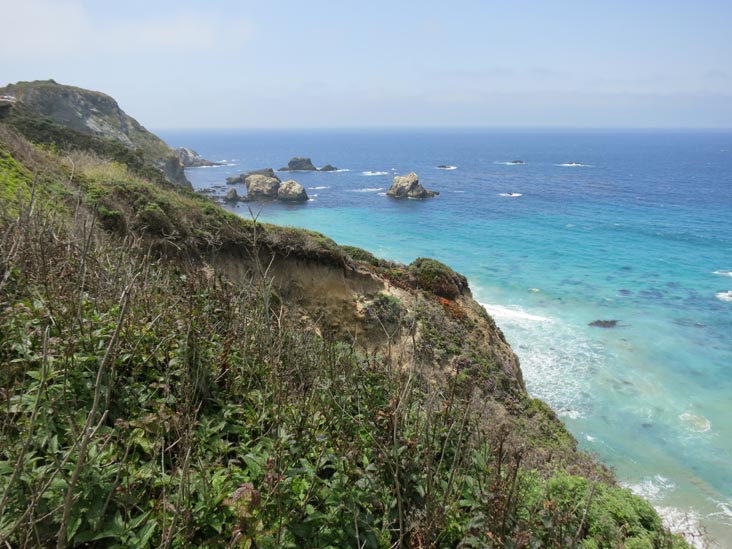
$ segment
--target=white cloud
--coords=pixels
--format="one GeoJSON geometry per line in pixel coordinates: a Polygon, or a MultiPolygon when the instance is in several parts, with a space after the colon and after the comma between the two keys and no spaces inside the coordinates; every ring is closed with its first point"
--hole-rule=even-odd
{"type": "Polygon", "coordinates": [[[177,53],[210,52],[244,43],[253,35],[253,29],[248,20],[215,15],[211,11],[201,12],[190,11],[174,13],[164,17],[146,17],[143,13],[138,20],[97,20],[78,0],[21,0],[7,3],[3,6],[3,31],[0,35],[0,57],[17,59],[42,57],[46,58],[115,53],[177,53]]]}

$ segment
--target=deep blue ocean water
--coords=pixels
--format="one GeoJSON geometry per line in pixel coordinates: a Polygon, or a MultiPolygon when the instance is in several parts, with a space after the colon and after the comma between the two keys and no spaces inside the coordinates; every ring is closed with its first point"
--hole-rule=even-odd
{"type": "Polygon", "coordinates": [[[172,146],[189,146],[213,161],[228,161],[224,167],[188,169],[188,176],[198,190],[223,184],[226,177],[259,168],[284,166],[291,156],[309,156],[318,167],[328,163],[349,171],[279,174],[304,184],[312,200],[302,205],[244,204],[233,210],[247,217],[253,207],[262,220],[321,231],[340,243],[361,246],[384,258],[410,262],[420,256],[435,257],[467,275],[475,298],[495,317],[520,359],[530,393],[547,401],[558,412],[583,447],[614,468],[623,483],[652,501],[668,521],[682,527],[702,521],[724,547],[732,545],[732,504],[732,132],[474,131],[405,130],[401,131],[354,131],[160,132],[172,146]],[[430,200],[397,200],[384,196],[394,175],[415,171],[425,186],[441,193],[430,200]],[[618,320],[614,329],[588,326],[593,320],[618,320]],[[452,170],[437,169],[438,165],[457,166],[452,170]]]}

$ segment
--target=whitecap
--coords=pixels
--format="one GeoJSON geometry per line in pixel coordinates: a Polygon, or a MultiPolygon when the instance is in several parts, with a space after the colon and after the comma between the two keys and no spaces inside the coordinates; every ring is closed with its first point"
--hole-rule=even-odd
{"type": "Polygon", "coordinates": [[[516,308],[512,308],[500,305],[489,304],[481,303],[488,313],[495,318],[519,320],[526,320],[534,322],[553,322],[550,318],[540,316],[525,312],[521,307],[516,308]]]}
{"type": "Polygon", "coordinates": [[[325,186],[316,186],[314,187],[308,187],[308,190],[323,190],[328,189],[331,187],[325,186]]]}
{"type": "Polygon", "coordinates": [[[361,193],[376,192],[384,190],[384,188],[380,187],[378,188],[369,188],[353,189],[348,191],[351,192],[356,192],[361,193]]]}
{"type": "Polygon", "coordinates": [[[520,166],[525,164],[524,162],[510,161],[495,161],[494,163],[499,165],[514,166],[520,166]]]}
{"type": "Polygon", "coordinates": [[[350,169],[335,169],[337,170],[332,170],[333,173],[339,173],[346,172],[350,172],[350,169]]]}
{"type": "Polygon", "coordinates": [[[679,415],[678,418],[686,424],[688,428],[694,431],[703,433],[711,430],[711,421],[702,415],[694,414],[686,412],[679,415]]]}
{"type": "Polygon", "coordinates": [[[732,277],[732,271],[728,271],[718,270],[711,273],[719,276],[723,276],[732,277]]]}
{"type": "Polygon", "coordinates": [[[580,411],[572,409],[561,409],[556,413],[561,417],[565,417],[569,419],[576,420],[585,416],[580,411]]]}
{"type": "Polygon", "coordinates": [[[577,162],[571,162],[567,163],[564,163],[556,164],[556,166],[567,167],[591,167],[591,166],[577,162]]]}
{"type": "Polygon", "coordinates": [[[714,513],[710,513],[710,516],[729,518],[732,518],[732,501],[725,501],[713,500],[720,511],[714,513]]]}
{"type": "Polygon", "coordinates": [[[458,168],[457,166],[447,165],[436,166],[437,169],[446,170],[455,170],[458,168]]]}
{"type": "Polygon", "coordinates": [[[362,175],[367,176],[382,176],[389,175],[389,173],[384,171],[364,171],[363,170],[362,175]]]}
{"type": "Polygon", "coordinates": [[[451,192],[456,193],[464,193],[467,191],[461,190],[454,190],[451,192]]]}
{"type": "Polygon", "coordinates": [[[533,293],[539,293],[541,290],[538,288],[529,288],[529,291],[533,293]]]}
{"type": "Polygon", "coordinates": [[[635,494],[652,502],[658,501],[667,493],[674,490],[676,486],[670,479],[661,475],[656,475],[653,477],[647,477],[636,483],[621,483],[622,486],[629,489],[635,494]]]}
{"type": "Polygon", "coordinates": [[[381,196],[385,196],[388,194],[384,192],[379,192],[378,195],[381,196]]]}
{"type": "Polygon", "coordinates": [[[585,434],[585,438],[588,442],[592,442],[596,441],[596,437],[590,435],[586,433],[585,434]]]}
{"type": "Polygon", "coordinates": [[[715,297],[719,300],[725,302],[732,302],[732,291],[723,291],[715,294],[715,297]]]}
{"type": "Polygon", "coordinates": [[[508,193],[499,193],[499,196],[506,197],[520,197],[524,195],[521,193],[510,192],[508,193]]]}

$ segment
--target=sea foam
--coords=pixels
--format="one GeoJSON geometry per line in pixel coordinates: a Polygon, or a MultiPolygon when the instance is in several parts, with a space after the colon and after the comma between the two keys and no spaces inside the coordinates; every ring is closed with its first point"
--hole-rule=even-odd
{"type": "Polygon", "coordinates": [[[711,422],[705,416],[686,412],[679,415],[678,418],[690,429],[694,431],[703,433],[711,430],[711,422]]]}
{"type": "Polygon", "coordinates": [[[389,175],[389,173],[384,171],[364,171],[363,170],[362,175],[367,176],[382,176],[389,175]]]}
{"type": "Polygon", "coordinates": [[[732,271],[728,271],[718,270],[711,273],[720,276],[732,277],[732,271]]]}
{"type": "Polygon", "coordinates": [[[534,322],[553,322],[550,318],[540,316],[525,312],[522,308],[511,308],[506,306],[481,303],[481,304],[494,318],[499,319],[526,320],[534,322]]]}
{"type": "Polygon", "coordinates": [[[715,296],[718,300],[725,302],[732,302],[732,290],[730,291],[724,291],[716,293],[715,296]]]}
{"type": "Polygon", "coordinates": [[[353,189],[348,192],[350,192],[365,193],[381,191],[385,189],[382,187],[378,187],[380,188],[369,188],[353,189]]]}

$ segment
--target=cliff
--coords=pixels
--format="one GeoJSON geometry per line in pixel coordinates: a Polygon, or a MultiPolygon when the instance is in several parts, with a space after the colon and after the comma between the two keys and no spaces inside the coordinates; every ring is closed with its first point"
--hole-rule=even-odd
{"type": "Polygon", "coordinates": [[[133,118],[124,112],[113,98],[105,94],[71,86],[59,84],[52,80],[20,82],[0,88],[0,95],[12,95],[18,100],[15,109],[18,113],[17,118],[24,117],[57,125],[87,135],[118,143],[139,155],[163,172],[171,182],[185,186],[191,186],[184,174],[183,164],[178,153],[172,149],[161,139],[147,130],[133,118]]]}
{"type": "MultiPolygon", "coordinates": [[[[0,545],[187,546],[295,547],[530,547],[685,547],[683,541],[668,534],[650,505],[616,486],[611,473],[576,448],[576,442],[548,406],[526,394],[518,360],[493,320],[472,298],[467,280],[444,264],[421,257],[408,266],[379,259],[362,249],[340,246],[321,234],[241,219],[191,191],[140,175],[150,166],[109,161],[108,139],[87,141],[87,149],[36,147],[9,125],[0,124],[0,356],[6,366],[0,372],[0,545]]],[[[55,139],[78,142],[79,131],[54,124],[55,139]]]]}

